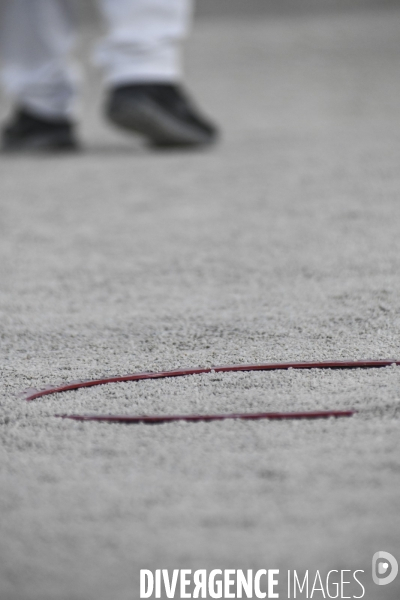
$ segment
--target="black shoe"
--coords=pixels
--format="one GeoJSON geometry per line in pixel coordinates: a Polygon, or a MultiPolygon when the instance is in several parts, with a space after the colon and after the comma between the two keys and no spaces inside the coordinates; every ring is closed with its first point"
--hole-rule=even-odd
{"type": "Polygon", "coordinates": [[[198,113],[191,100],[189,100],[180,88],[172,84],[135,84],[119,86],[111,90],[105,108],[106,115],[111,122],[121,128],[147,137],[151,144],[158,146],[190,146],[210,144],[216,140],[217,134],[216,128],[198,113]]]}
{"type": "Polygon", "coordinates": [[[77,150],[79,146],[74,133],[74,128],[72,123],[65,119],[61,119],[53,120],[40,117],[31,113],[25,109],[17,109],[10,122],[3,127],[1,142],[2,140],[2,150],[6,152],[41,151],[47,152],[56,151],[70,151],[77,150]]]}

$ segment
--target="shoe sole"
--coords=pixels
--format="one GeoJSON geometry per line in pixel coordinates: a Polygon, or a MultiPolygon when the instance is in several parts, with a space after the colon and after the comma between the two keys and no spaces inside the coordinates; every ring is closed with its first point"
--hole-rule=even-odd
{"type": "Polygon", "coordinates": [[[26,153],[75,152],[80,150],[80,146],[78,142],[68,134],[48,135],[44,134],[42,135],[36,135],[21,141],[3,139],[1,147],[2,152],[7,153],[26,153]]]}
{"type": "Polygon", "coordinates": [[[134,103],[131,101],[125,105],[121,102],[114,106],[108,106],[106,110],[106,116],[113,124],[122,129],[130,131],[147,137],[152,145],[159,146],[194,146],[207,145],[212,143],[216,140],[216,135],[212,133],[206,133],[195,127],[188,124],[184,123],[162,109],[156,104],[146,99],[144,102],[137,101],[134,103]]]}

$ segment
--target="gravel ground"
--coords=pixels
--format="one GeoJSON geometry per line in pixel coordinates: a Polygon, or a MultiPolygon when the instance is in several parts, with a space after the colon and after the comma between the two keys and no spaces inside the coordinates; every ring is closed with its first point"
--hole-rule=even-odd
{"type": "Polygon", "coordinates": [[[116,384],[49,397],[27,404],[15,396],[23,388],[104,375],[192,366],[271,361],[376,358],[400,358],[399,198],[400,188],[400,60],[400,10],[355,14],[198,22],[187,52],[188,86],[220,124],[224,135],[217,148],[202,152],[152,152],[139,142],[109,129],[98,116],[99,80],[90,73],[82,100],[84,153],[66,157],[1,157],[0,162],[0,301],[1,327],[0,600],[137,600],[139,568],[268,568],[306,570],[363,569],[367,600],[399,600],[399,584],[371,588],[371,555],[383,549],[400,558],[399,527],[400,366],[376,370],[213,374],[178,379],[116,384]],[[238,422],[130,426],[62,421],[51,416],[57,412],[141,414],[316,409],[359,409],[352,419],[306,422],[238,422]]]}

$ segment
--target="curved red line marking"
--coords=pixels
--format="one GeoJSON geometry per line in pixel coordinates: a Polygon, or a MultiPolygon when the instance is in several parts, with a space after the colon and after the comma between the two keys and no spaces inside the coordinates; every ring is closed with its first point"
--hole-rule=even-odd
{"type": "Polygon", "coordinates": [[[44,396],[67,391],[111,383],[142,380],[147,379],[168,378],[198,374],[205,374],[215,372],[232,372],[266,370],[311,369],[340,369],[363,368],[380,368],[393,365],[400,365],[400,360],[386,360],[331,361],[315,362],[305,362],[273,363],[246,365],[219,366],[207,368],[185,368],[176,370],[159,372],[148,372],[131,374],[78,382],[72,382],[53,387],[49,386],[42,390],[30,389],[22,393],[23,400],[31,401],[44,396]]]}
{"type": "Polygon", "coordinates": [[[68,415],[55,415],[56,417],[78,421],[114,422],[132,424],[158,424],[179,421],[193,422],[204,421],[209,422],[230,419],[255,420],[265,419],[272,420],[299,419],[312,419],[350,417],[354,415],[357,411],[351,410],[346,411],[323,411],[280,413],[238,413],[226,414],[204,415],[164,415],[142,416],[120,415],[78,415],[74,414],[68,415]]]}
{"type": "MultiPolygon", "coordinates": [[[[170,371],[131,374],[86,381],[77,381],[55,386],[48,386],[41,390],[30,388],[23,393],[24,400],[31,401],[46,395],[111,383],[161,378],[169,378],[189,375],[222,372],[239,372],[263,370],[314,369],[380,368],[395,365],[400,365],[400,361],[390,360],[376,360],[305,362],[275,363],[244,365],[219,366],[208,368],[187,368],[170,371]]],[[[349,417],[354,415],[358,411],[352,410],[345,411],[322,411],[275,413],[241,413],[205,415],[164,415],[142,416],[118,415],[54,415],[60,418],[66,418],[79,421],[88,421],[153,424],[180,421],[194,422],[203,421],[215,421],[227,419],[240,419],[249,420],[268,419],[272,420],[295,419],[309,419],[349,417]]]]}

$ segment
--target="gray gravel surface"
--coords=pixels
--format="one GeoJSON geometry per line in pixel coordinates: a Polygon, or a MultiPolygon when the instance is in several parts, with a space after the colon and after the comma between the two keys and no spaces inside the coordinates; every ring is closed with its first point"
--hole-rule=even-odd
{"type": "MultiPolygon", "coordinates": [[[[219,123],[224,134],[218,147],[204,152],[156,152],[108,128],[98,116],[99,81],[90,73],[84,93],[82,138],[86,149],[80,155],[64,157],[0,157],[0,311],[1,325],[0,600],[137,600],[139,568],[270,568],[306,570],[365,569],[364,582],[369,585],[372,553],[383,549],[400,558],[399,527],[400,366],[376,370],[213,374],[169,380],[116,384],[49,397],[27,404],[15,396],[22,388],[137,371],[268,361],[379,358],[400,358],[400,227],[400,72],[400,11],[387,11],[364,14],[198,22],[188,50],[188,86],[219,123]],[[346,408],[359,409],[355,418],[312,422],[237,422],[132,426],[60,421],[51,416],[58,412],[143,414],[346,408]]],[[[368,590],[366,600],[398,600],[399,584],[368,590]]]]}

